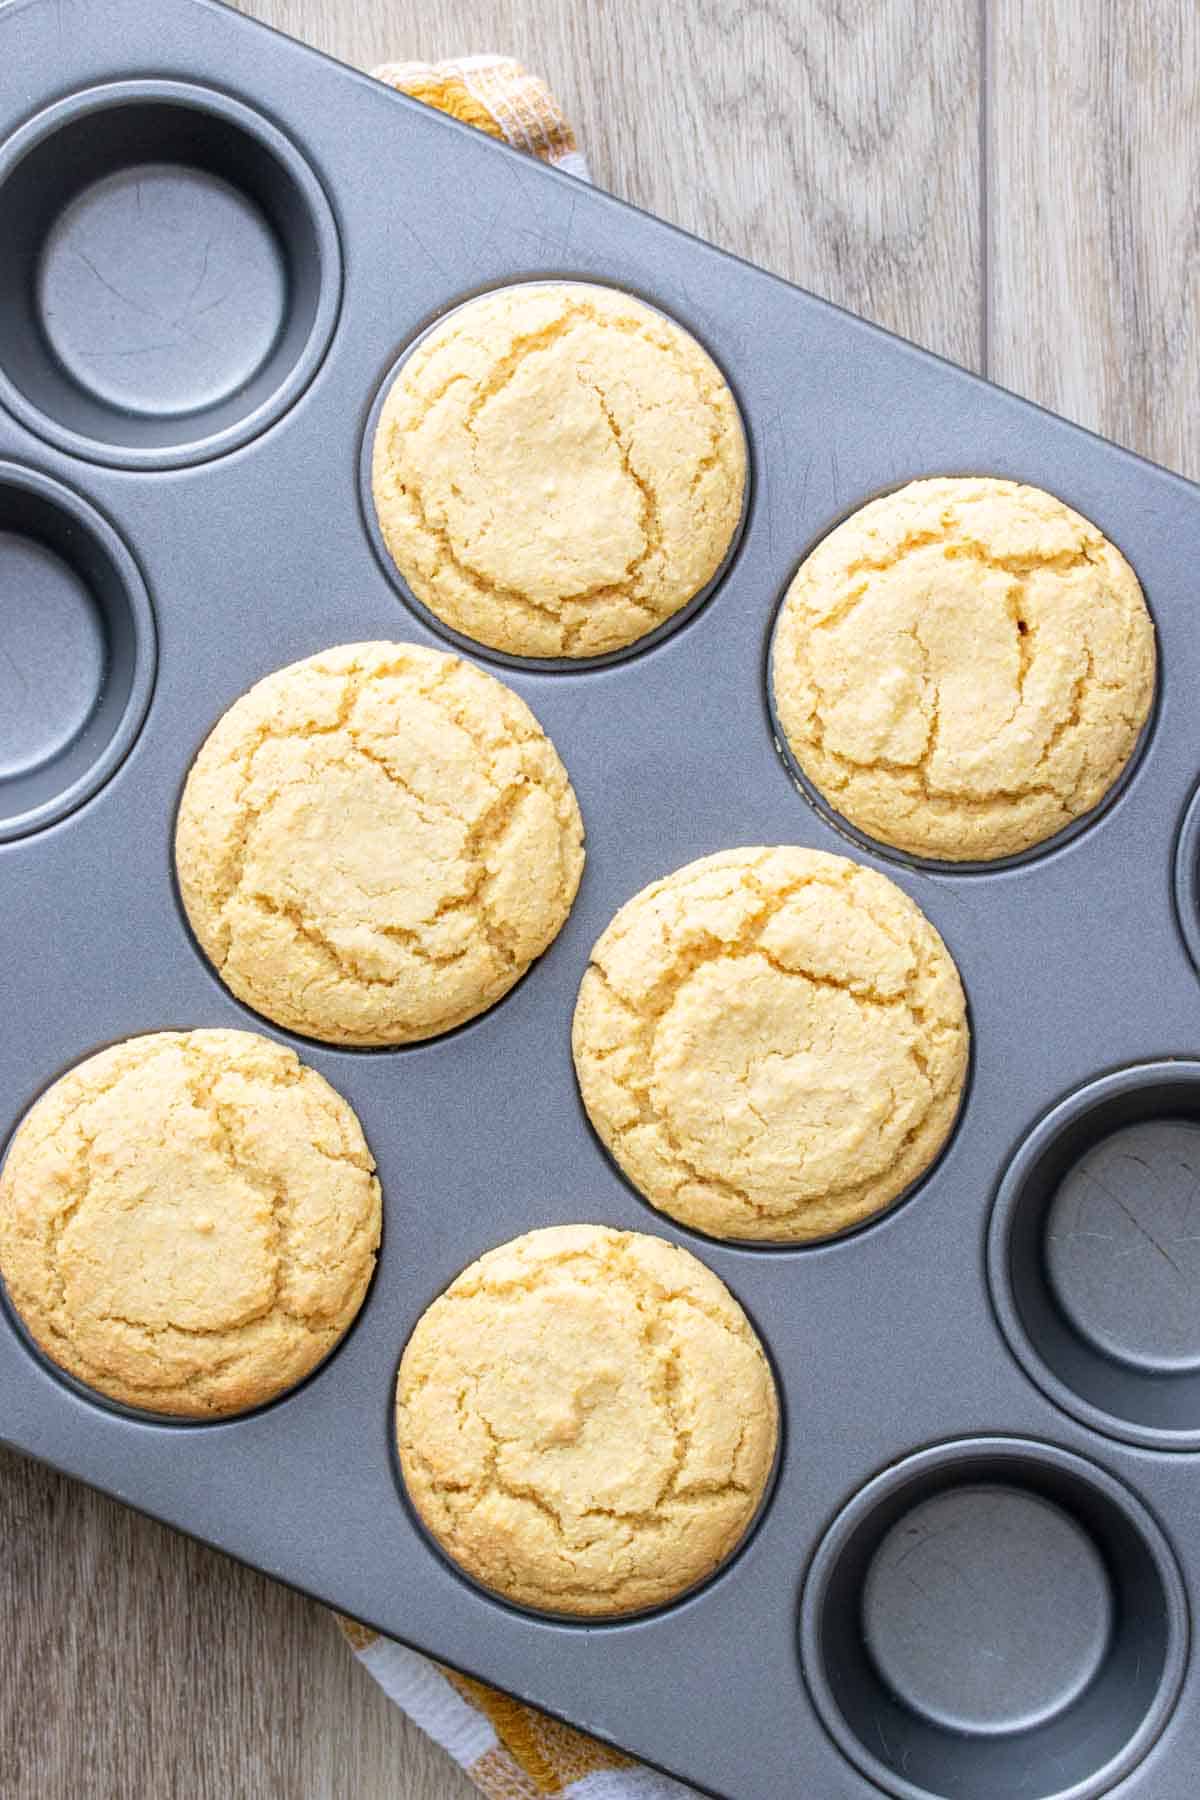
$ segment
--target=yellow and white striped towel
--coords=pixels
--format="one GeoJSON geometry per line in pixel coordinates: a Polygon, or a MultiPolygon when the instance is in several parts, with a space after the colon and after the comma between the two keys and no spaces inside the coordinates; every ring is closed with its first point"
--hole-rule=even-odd
{"type": "Polygon", "coordinates": [[[591,179],[586,160],[578,148],[572,126],[546,85],[514,59],[493,55],[480,55],[437,63],[403,62],[382,64],[372,72],[376,78],[425,103],[584,180],[591,179]]]}
{"type": "Polygon", "coordinates": [[[423,1655],[348,1620],[339,1621],[354,1652],[386,1694],[457,1761],[488,1800],[539,1800],[545,1796],[560,1796],[562,1800],[698,1800],[692,1790],[505,1694],[434,1663],[423,1655]]]}
{"type": "MultiPolygon", "coordinates": [[[[620,1753],[488,1686],[441,1667],[426,1657],[355,1622],[338,1619],[353,1652],[391,1700],[451,1754],[488,1800],[538,1800],[544,1796],[561,1796],[563,1800],[695,1800],[691,1790],[620,1753]]],[[[384,64],[373,72],[378,79],[581,179],[591,179],[571,125],[545,85],[510,57],[477,56],[433,65],[414,62],[384,64]]]]}

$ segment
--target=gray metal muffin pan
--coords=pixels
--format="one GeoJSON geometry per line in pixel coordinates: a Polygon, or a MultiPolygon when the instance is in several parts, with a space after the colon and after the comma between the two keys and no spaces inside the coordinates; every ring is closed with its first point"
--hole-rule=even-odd
{"type": "Polygon", "coordinates": [[[381,636],[443,642],[378,560],[359,487],[363,434],[383,377],[405,345],[447,308],[492,285],[544,275],[613,282],[691,327],[729,374],[744,410],[754,477],[743,541],[713,596],[661,642],[595,669],[501,668],[538,713],[569,767],[589,830],[589,861],[572,919],[545,958],[496,1009],[454,1035],[395,1053],[296,1046],[356,1107],[378,1160],[386,1204],[380,1268],[357,1325],[316,1376],[271,1407],[229,1422],[185,1426],[123,1415],[55,1375],[5,1313],[0,1321],[0,1434],[6,1442],[718,1793],[742,1800],[861,1800],[874,1793],[949,1800],[1192,1799],[1200,1760],[1200,1670],[1188,1621],[1200,1593],[1200,891],[1197,584],[1200,492],[995,388],[204,0],[6,0],[0,15],[0,1130],[81,1056],[133,1032],[228,1023],[282,1035],[230,998],[189,939],[171,880],[172,822],[187,765],[219,713],[265,671],[334,643],[381,636]],[[892,874],[938,925],[962,971],[975,1032],[970,1090],[946,1154],[905,1202],[854,1235],[815,1248],[747,1249],[700,1239],[652,1212],[624,1183],[586,1126],[571,1077],[568,1020],[590,945],[622,901],[655,875],[726,845],[781,841],[850,852],[892,874]],[[469,1259],[531,1226],[580,1218],[656,1232],[693,1248],[744,1302],[776,1363],[786,1430],[777,1481],[754,1534],[724,1572],[678,1605],[634,1621],[586,1627],[522,1615],[451,1572],[402,1503],[390,1446],[392,1385],[401,1346],[423,1308],[469,1259]],[[1041,483],[1100,523],[1138,570],[1160,633],[1159,704],[1134,769],[1114,802],[1066,841],[993,871],[938,869],[853,843],[799,792],[771,736],[765,661],[778,599],[805,548],[866,498],[920,474],[986,471],[1041,483]]]}

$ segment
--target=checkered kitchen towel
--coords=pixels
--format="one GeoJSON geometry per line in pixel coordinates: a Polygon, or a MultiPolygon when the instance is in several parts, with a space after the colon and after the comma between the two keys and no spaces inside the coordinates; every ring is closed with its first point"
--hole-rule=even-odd
{"type": "Polygon", "coordinates": [[[561,1796],[563,1800],[698,1800],[691,1790],[501,1692],[442,1667],[418,1653],[344,1618],[339,1622],[353,1650],[387,1695],[452,1755],[483,1794],[494,1800],[537,1800],[541,1796],[561,1796]]]}
{"type": "Polygon", "coordinates": [[[387,63],[372,71],[376,79],[584,180],[591,179],[586,160],[578,149],[572,127],[546,85],[511,58],[483,55],[432,64],[415,62],[387,63]]]}
{"type": "MultiPolygon", "coordinates": [[[[502,1693],[438,1665],[422,1655],[355,1622],[341,1618],[339,1622],[352,1650],[387,1695],[452,1755],[484,1795],[494,1800],[532,1800],[556,1794],[566,1800],[687,1800],[692,1791],[502,1693]]],[[[385,64],[373,72],[378,79],[581,179],[590,177],[569,122],[543,83],[510,58],[479,56],[432,65],[414,62],[385,64]]]]}

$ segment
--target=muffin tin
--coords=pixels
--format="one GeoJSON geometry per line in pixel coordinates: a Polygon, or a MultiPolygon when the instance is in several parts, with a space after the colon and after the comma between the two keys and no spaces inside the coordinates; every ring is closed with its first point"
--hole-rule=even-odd
{"type": "Polygon", "coordinates": [[[397,1052],[295,1045],[355,1106],[379,1163],[386,1205],[382,1255],[361,1319],[306,1385],[258,1413],[186,1426],[121,1413],[61,1378],[0,1318],[0,1435],[8,1442],[717,1793],[744,1799],[1066,1800],[1105,1794],[1188,1800],[1200,1755],[1200,1671],[1188,1620],[1200,1590],[1200,820],[1192,697],[1200,688],[1200,497],[1192,485],[204,0],[7,1],[0,25],[0,1093],[5,1132],[63,1069],[115,1038],[160,1028],[230,1024],[276,1032],[230,998],[191,942],[171,883],[171,834],[182,777],[213,721],[259,675],[330,644],[380,636],[443,642],[376,556],[358,477],[372,405],[395,358],[436,316],[485,287],[542,276],[609,281],[663,308],[705,342],[736,387],[751,447],[752,491],[741,545],[711,597],[662,640],[599,668],[502,667],[551,734],[573,778],[589,832],[589,862],[572,919],[540,964],[495,1010],[450,1036],[397,1052]],[[772,738],[765,665],[778,599],[810,544],[865,499],[920,474],[1003,474],[1044,485],[1101,525],[1139,573],[1160,634],[1159,702],[1134,766],[1112,803],[1065,840],[999,869],[954,870],[851,844],[915,896],[957,957],[972,1013],[974,1064],[959,1127],[938,1165],[900,1205],[853,1235],[817,1247],[760,1250],[704,1241],[653,1212],[625,1185],[588,1130],[571,1076],[569,1017],[590,946],[621,903],[654,876],[724,845],[787,841],[846,851],[838,821],[804,799],[772,738]],[[481,1593],[440,1559],[403,1503],[391,1443],[392,1386],[400,1351],[421,1310],[474,1256],[534,1226],[578,1218],[656,1232],[696,1250],[749,1310],[778,1371],[785,1434],[776,1483],[752,1537],[715,1580],[674,1606],[634,1621],[584,1626],[523,1614],[481,1593]]]}

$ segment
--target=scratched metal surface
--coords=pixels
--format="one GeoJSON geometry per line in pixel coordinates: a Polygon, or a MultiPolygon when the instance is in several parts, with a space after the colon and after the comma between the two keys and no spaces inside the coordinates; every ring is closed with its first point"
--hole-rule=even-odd
{"type": "MultiPolygon", "coordinates": [[[[177,470],[114,468],[0,412],[0,455],[73,487],[113,525],[141,567],[156,615],[159,667],[145,724],[115,777],[59,824],[0,846],[0,977],[6,1029],[0,1042],[0,1129],[10,1130],[38,1091],[89,1050],[133,1032],[196,1025],[266,1026],[227,995],[188,939],[171,884],[170,838],[180,785],[195,749],[229,701],[265,671],[336,641],[391,635],[438,643],[375,557],[358,490],[362,434],[381,379],[404,344],[454,301],[498,283],[545,273],[608,280],[663,306],[707,343],[735,384],[749,433],[754,485],[742,546],[715,596],[682,628],[645,653],[578,674],[504,669],[554,738],[573,777],[589,832],[589,862],[574,915],[542,963],[498,1008],[459,1033],[403,1052],[363,1054],[295,1042],[358,1110],[381,1170],[386,1228],[378,1275],[358,1326],[318,1376],[272,1407],[234,1422],[181,1428],[122,1417],[66,1385],[30,1352],[6,1313],[0,1325],[0,1437],[442,1658],[490,1678],[710,1790],[761,1800],[792,1792],[855,1800],[876,1792],[822,1729],[799,1663],[798,1622],[804,1573],[831,1520],[872,1475],[926,1444],[985,1434],[1019,1435],[1075,1450],[1137,1493],[1170,1537],[1194,1603],[1200,1592],[1200,1495],[1191,1454],[1136,1447],[1083,1424],[1042,1394],[1006,1347],[989,1299],[984,1247],[992,1199],[1012,1152],[1051,1103],[1108,1068],[1196,1052],[1200,995],[1171,901],[1174,840],[1198,771],[1190,704],[1200,676],[1193,587],[1200,551],[1200,498],[1192,486],[658,222],[535,165],[203,0],[116,0],[72,14],[67,37],[52,0],[12,0],[0,13],[0,138],[66,92],[135,75],[211,85],[265,116],[298,147],[330,197],[346,272],[330,348],[308,387],[278,421],[233,451],[177,470]],[[787,840],[846,852],[846,840],[799,793],[772,740],[764,662],[777,599],[804,548],[861,500],[912,475],[978,467],[1047,485],[1102,525],[1135,564],[1155,615],[1163,660],[1159,707],[1143,756],[1116,803],[1064,846],[989,874],[935,873],[855,846],[919,900],[959,961],[973,1014],[974,1062],[964,1118],[942,1162],[905,1204],[856,1237],[811,1250],[761,1252],[703,1241],[654,1214],[627,1188],[588,1131],[574,1092],[568,1041],[570,1012],[589,947],[621,901],[661,870],[730,843],[787,840]],[[772,1500],[745,1551],[703,1591],[651,1618],[587,1629],[519,1615],[453,1575],[421,1536],[401,1500],[390,1451],[389,1402],[399,1352],[418,1314],[463,1264],[494,1243],[542,1223],[585,1217],[662,1233],[695,1249],[746,1304],[780,1374],[786,1440],[772,1500]],[[388,183],[371,178],[386,147],[388,183]]],[[[1200,1677],[1191,1665],[1170,1723],[1121,1792],[1147,1800],[1188,1800],[1200,1751],[1200,1677]]]]}

